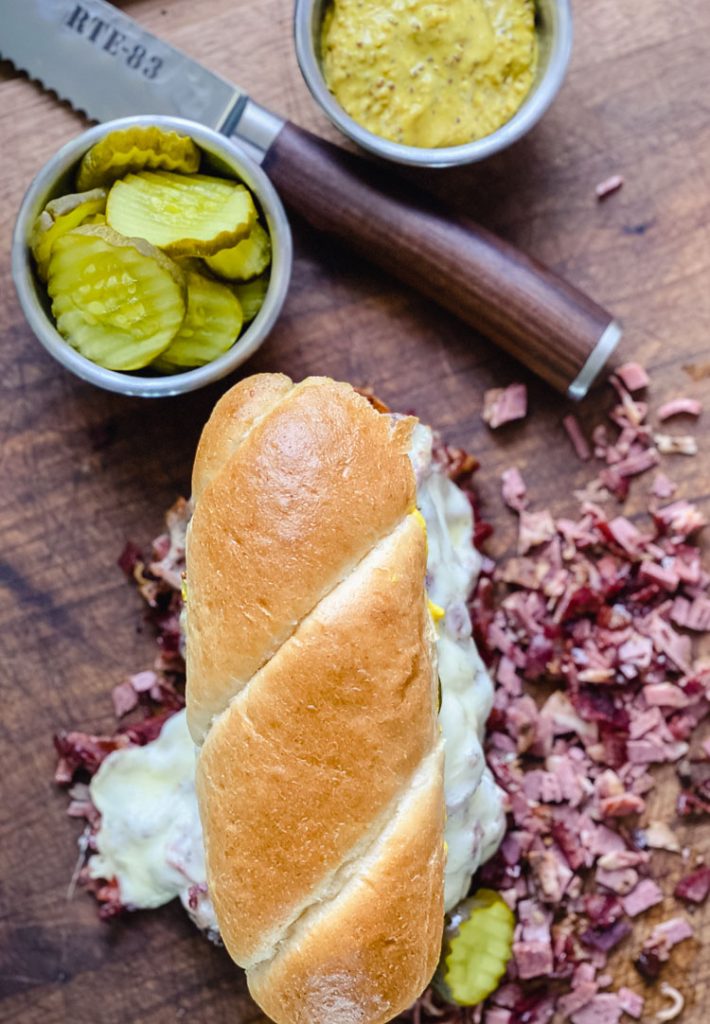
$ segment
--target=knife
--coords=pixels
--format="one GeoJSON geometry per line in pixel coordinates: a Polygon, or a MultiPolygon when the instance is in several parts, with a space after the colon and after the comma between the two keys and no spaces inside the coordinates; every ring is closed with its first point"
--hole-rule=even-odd
{"type": "Polygon", "coordinates": [[[214,128],[243,146],[264,167],[286,204],[312,227],[344,243],[370,261],[448,309],[571,398],[581,399],[598,376],[621,336],[620,326],[606,310],[550,270],[467,218],[452,213],[393,174],[386,166],[351,154],[286,121],[252,100],[245,92],[156,37],[106,0],[0,0],[0,55],[94,121],[141,114],[164,114],[188,118],[214,128]]]}

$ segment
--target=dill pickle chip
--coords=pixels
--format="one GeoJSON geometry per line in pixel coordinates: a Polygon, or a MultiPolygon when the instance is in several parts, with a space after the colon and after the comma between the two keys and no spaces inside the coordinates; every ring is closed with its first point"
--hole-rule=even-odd
{"type": "Polygon", "coordinates": [[[165,373],[203,365],[215,359],[229,349],[236,340],[241,330],[244,318],[239,301],[227,286],[193,271],[186,271],[187,293],[187,307],[183,322],[167,349],[154,362],[155,368],[165,373]]]}
{"type": "Polygon", "coordinates": [[[106,205],[107,191],[101,187],[89,191],[66,195],[52,200],[47,203],[32,227],[29,244],[37,265],[38,272],[42,280],[46,280],[48,266],[54,244],[62,235],[86,222],[94,215],[103,214],[106,205]]]}
{"type": "Polygon", "coordinates": [[[221,195],[229,198],[235,186],[244,189],[244,185],[230,179],[202,174],[193,174],[189,175],[177,174],[161,171],[145,172],[143,176],[149,180],[177,190],[189,190],[193,192],[200,192],[208,196],[221,195]]]}
{"type": "Polygon", "coordinates": [[[234,247],[221,250],[213,255],[205,258],[207,265],[217,274],[226,279],[237,281],[248,281],[263,273],[267,268],[271,260],[271,246],[270,237],[262,225],[256,222],[249,235],[234,247]]]}
{"type": "Polygon", "coordinates": [[[244,322],[248,323],[254,319],[262,306],[269,286],[269,275],[263,275],[243,284],[235,284],[230,288],[239,301],[244,315],[244,322]]]}
{"type": "Polygon", "coordinates": [[[107,226],[98,225],[79,227],[61,237],[55,244],[50,261],[47,287],[58,331],[70,345],[87,358],[105,368],[124,371],[139,369],[146,366],[168,346],[180,327],[185,313],[185,284],[183,274],[173,262],[157,249],[141,239],[123,237],[107,226]]]}
{"type": "Polygon", "coordinates": [[[442,957],[433,982],[446,999],[459,1005],[472,1006],[481,1002],[496,989],[511,957],[515,919],[513,913],[500,895],[492,890],[480,889],[473,896],[463,901],[455,908],[445,929],[442,957]]]}
{"type": "Polygon", "coordinates": [[[77,175],[77,189],[86,189],[101,185],[108,185],[127,173],[149,168],[191,173],[197,171],[200,161],[200,152],[193,140],[174,131],[167,131],[155,126],[136,127],[112,131],[88,150],[81,161],[77,175]]]}
{"type": "Polygon", "coordinates": [[[142,172],[128,175],[113,185],[109,193],[106,210],[107,221],[110,227],[127,236],[143,238],[172,256],[208,256],[221,249],[234,246],[249,234],[256,220],[257,213],[251,195],[244,186],[228,180],[199,175],[180,175],[167,172],[142,172]]]}

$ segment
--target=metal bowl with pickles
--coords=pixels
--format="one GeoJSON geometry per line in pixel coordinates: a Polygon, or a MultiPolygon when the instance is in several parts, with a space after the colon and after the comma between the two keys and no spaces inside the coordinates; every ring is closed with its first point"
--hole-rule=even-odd
{"type": "Polygon", "coordinates": [[[13,276],[22,307],[35,334],[52,355],[76,375],[106,389],[144,398],[181,394],[221,378],[245,361],[265,339],[283,305],[290,277],[292,250],[290,231],[281,202],[264,173],[238,147],[210,129],[181,119],[158,116],[127,118],[90,129],[64,147],[38,174],[23,200],[13,238],[13,276]]]}

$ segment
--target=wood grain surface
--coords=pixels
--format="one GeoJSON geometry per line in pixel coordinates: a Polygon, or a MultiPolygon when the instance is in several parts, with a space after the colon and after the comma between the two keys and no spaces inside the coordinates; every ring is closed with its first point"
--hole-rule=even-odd
{"type": "MultiPolygon", "coordinates": [[[[160,529],[163,510],[187,489],[195,440],[212,404],[229,382],[184,398],[149,402],[102,393],[66,374],[38,345],[23,319],[10,280],[8,242],[22,193],[45,160],[83,125],[73,112],[2,64],[0,71],[0,421],[2,480],[0,491],[0,1020],[30,1024],[198,1021],[245,1024],[260,1017],[246,995],[240,972],[197,934],[177,905],[102,926],[89,896],[66,897],[75,862],[77,825],[65,816],[66,796],[53,787],[51,734],[62,726],[109,731],[115,723],[109,697],[112,684],[152,662],[152,640],[141,629],[141,606],[114,563],[127,537],[146,542],[160,529]]],[[[567,276],[623,319],[626,329],[624,348],[652,369],[654,404],[682,393],[703,399],[710,411],[710,4],[705,0],[575,0],[576,40],[570,75],[555,106],[527,139],[483,166],[411,177],[567,276]],[[625,175],[623,191],[598,204],[593,186],[613,172],[625,175]]],[[[487,514],[497,528],[490,550],[502,553],[514,540],[514,522],[499,502],[498,475],[514,462],[526,473],[534,501],[559,513],[574,511],[571,492],[591,475],[575,458],[560,427],[565,403],[453,317],[295,223],[296,259],[291,293],[277,329],[245,371],[283,370],[297,377],[317,372],[372,385],[395,408],[414,411],[440,428],[447,440],[475,451],[484,465],[478,479],[487,514]],[[531,414],[525,423],[491,434],[479,419],[483,390],[517,379],[530,382],[531,414]]],[[[134,0],[124,8],[150,28],[248,89],[258,100],[329,139],[337,137],[307,95],[292,54],[289,0],[134,0]]],[[[670,978],[686,994],[685,1024],[701,1024],[710,990],[708,950],[688,943],[670,978]]],[[[664,468],[681,484],[680,496],[694,499],[710,515],[710,451],[701,419],[698,458],[669,457],[664,468]]],[[[674,796],[671,774],[659,777],[652,813],[672,819],[674,796]]],[[[678,834],[692,848],[710,851],[710,829],[676,822],[678,834]]],[[[595,423],[608,399],[602,391],[581,409],[584,423],[595,423]]],[[[694,916],[697,933],[710,938],[710,907],[694,916]]],[[[667,856],[665,892],[680,868],[667,856]]],[[[642,506],[645,483],[632,494],[631,511],[642,506]]],[[[653,918],[647,914],[638,931],[644,934],[653,918]]]]}

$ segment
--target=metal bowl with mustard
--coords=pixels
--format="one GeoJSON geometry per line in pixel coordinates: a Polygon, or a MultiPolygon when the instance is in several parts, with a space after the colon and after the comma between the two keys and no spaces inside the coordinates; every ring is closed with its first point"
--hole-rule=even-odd
{"type": "MultiPolygon", "coordinates": [[[[232,372],[257,350],[270,332],[284,303],[291,275],[292,243],[288,220],[278,195],[266,175],[242,148],[210,128],[180,118],[152,115],[125,118],[107,122],[83,132],[60,149],[44,166],[31,183],[19,210],[12,243],[12,274],[19,299],[30,326],[40,342],[54,358],[75,375],[106,390],[141,397],[165,397],[185,393],[213,382],[232,372]],[[108,368],[87,357],[70,344],[58,330],[47,289],[41,279],[31,246],[33,227],[49,202],[76,191],[75,176],[82,157],[110,134],[152,128],[190,138],[201,155],[201,167],[209,174],[242,184],[251,194],[270,241],[270,269],[258,310],[227,350],[201,365],[175,372],[148,368],[134,372],[108,368]]],[[[160,313],[163,320],[167,312],[163,308],[160,313]]]]}
{"type": "MultiPolygon", "coordinates": [[[[506,23],[511,7],[507,6],[497,23],[487,17],[497,0],[456,0],[456,4],[418,4],[416,0],[396,5],[333,0],[296,0],[294,20],[295,47],[299,64],[310,91],[329,119],[359,146],[383,158],[403,164],[428,167],[443,167],[477,162],[511,145],[528,132],[546,112],[562,85],[570,57],[572,42],[572,19],[569,0],[519,0],[527,9],[528,56],[522,68],[511,63],[498,72],[496,82],[485,82],[475,98],[483,111],[495,88],[510,95],[500,97],[507,105],[497,126],[487,131],[488,116],[463,142],[458,132],[446,132],[444,122],[452,108],[441,92],[456,82],[468,60],[471,69],[484,64],[499,44],[509,47],[515,28],[506,23]],[[448,53],[444,50],[439,70],[445,77],[430,80],[431,108],[422,103],[420,83],[429,76],[434,44],[441,49],[447,45],[446,18],[452,18],[455,7],[466,19],[464,26],[454,26],[448,38],[454,42],[448,53]],[[417,107],[408,121],[435,130],[403,131],[390,116],[395,102],[405,111],[408,100],[417,107]],[[365,67],[373,72],[358,94],[357,79],[365,67]],[[512,83],[511,66],[521,80],[512,83]],[[400,67],[399,77],[392,71],[396,61],[400,67]]],[[[460,90],[452,106],[463,101],[460,90]]]]}

